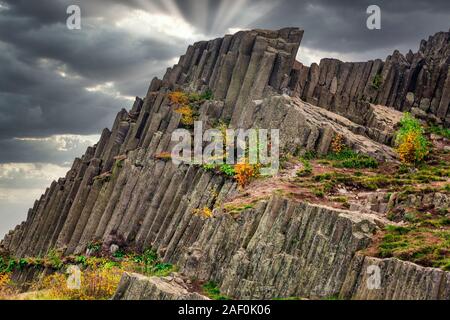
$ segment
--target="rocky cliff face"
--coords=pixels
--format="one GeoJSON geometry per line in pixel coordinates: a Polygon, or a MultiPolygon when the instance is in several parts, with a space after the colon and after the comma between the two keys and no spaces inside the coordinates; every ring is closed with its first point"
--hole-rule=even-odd
{"type": "MultiPolygon", "coordinates": [[[[66,177],[54,182],[30,210],[26,221],[8,234],[1,245],[16,257],[39,256],[54,248],[62,249],[66,255],[84,253],[91,242],[116,243],[138,250],[153,247],[166,262],[175,263],[184,275],[218,282],[223,292],[235,298],[326,297],[341,294],[348,298],[448,298],[448,273],[425,270],[426,277],[419,267],[405,266],[422,286],[411,293],[393,294],[409,277],[400,277],[385,288],[390,292],[371,296],[362,286],[367,260],[358,259],[357,252],[369,246],[373,235],[384,224],[377,216],[354,211],[345,211],[276,197],[262,201],[236,218],[218,209],[211,220],[192,213],[199,208],[218,208],[238,192],[235,181],[196,166],[174,164],[158,156],[172,149],[171,134],[180,127],[181,115],[176,112],[167,94],[173,90],[212,91],[215,100],[203,102],[198,117],[209,125],[221,120],[236,128],[276,128],[281,130],[281,150],[294,154],[298,149],[327,154],[336,135],[343,136],[346,144],[356,151],[370,155],[381,161],[397,161],[391,147],[395,126],[404,110],[415,108],[438,121],[449,124],[448,109],[450,89],[449,58],[449,33],[439,33],[422,44],[419,53],[405,57],[397,52],[385,62],[345,63],[334,60],[323,60],[320,66],[303,67],[295,59],[304,32],[291,28],[277,31],[255,30],[192,45],[176,66],[169,69],[163,79],[153,79],[145,99],[137,98],[130,111],[120,110],[111,130],[105,129],[98,144],[88,149],[81,159],[76,159],[66,177]]],[[[162,282],[126,275],[115,298],[137,297],[182,299],[198,297],[162,282]],[[141,290],[137,296],[126,290],[141,290]]]]}
{"type": "Polygon", "coordinates": [[[430,37],[428,41],[422,41],[418,52],[414,54],[410,51],[406,56],[396,51],[384,61],[378,60],[358,63],[344,62],[334,59],[323,59],[319,65],[313,64],[310,68],[297,63],[294,67],[291,86],[295,86],[294,90],[295,95],[310,103],[344,115],[358,123],[362,122],[361,112],[367,110],[370,103],[388,106],[401,111],[411,111],[417,115],[441,123],[450,124],[450,32],[441,32],[430,37]]]}

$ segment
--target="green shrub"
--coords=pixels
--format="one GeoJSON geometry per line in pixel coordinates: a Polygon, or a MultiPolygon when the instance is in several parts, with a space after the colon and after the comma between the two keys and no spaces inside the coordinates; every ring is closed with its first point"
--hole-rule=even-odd
{"type": "Polygon", "coordinates": [[[336,165],[339,167],[353,169],[359,169],[370,168],[374,169],[378,168],[378,162],[373,158],[366,156],[358,156],[352,159],[346,160],[345,160],[336,165]]]}
{"type": "Polygon", "coordinates": [[[16,260],[9,258],[0,257],[0,274],[4,273],[8,273],[13,271],[16,267],[17,263],[16,260]]]}
{"type": "Polygon", "coordinates": [[[214,98],[213,93],[211,89],[207,89],[202,95],[201,93],[201,100],[213,100],[214,98]]]}
{"type": "Polygon", "coordinates": [[[113,255],[114,258],[119,259],[123,259],[125,257],[125,253],[124,251],[119,249],[119,250],[116,251],[113,255]]]}
{"type": "Polygon", "coordinates": [[[303,156],[302,158],[308,160],[312,160],[317,158],[317,155],[315,151],[307,151],[303,156]]]}
{"type": "Polygon", "coordinates": [[[343,150],[337,153],[332,153],[327,156],[327,159],[334,162],[334,166],[338,168],[359,169],[376,169],[379,165],[377,161],[373,158],[367,155],[357,153],[349,148],[344,148],[343,150]]]}
{"type": "Polygon", "coordinates": [[[325,193],[323,189],[314,189],[313,192],[314,195],[320,198],[324,198],[325,197],[325,193]]]}
{"type": "Polygon", "coordinates": [[[204,292],[206,296],[213,300],[231,300],[230,298],[226,296],[221,294],[220,290],[215,282],[211,281],[209,281],[202,286],[204,292]]]}
{"type": "Polygon", "coordinates": [[[84,266],[86,265],[87,261],[87,257],[85,256],[79,256],[75,257],[75,262],[76,264],[80,264],[84,266]]]}
{"type": "Polygon", "coordinates": [[[306,177],[311,175],[313,171],[313,168],[309,160],[303,158],[302,160],[301,158],[302,165],[303,163],[303,168],[296,173],[297,176],[300,177],[306,177]]]}
{"type": "Polygon", "coordinates": [[[386,227],[386,230],[391,233],[400,235],[404,235],[410,232],[411,230],[412,229],[408,227],[398,226],[390,225],[386,227]]]}
{"type": "Polygon", "coordinates": [[[165,277],[167,276],[174,271],[175,267],[171,264],[165,263],[157,263],[153,268],[153,275],[159,277],[165,277]]]}
{"type": "Polygon", "coordinates": [[[55,269],[60,269],[62,268],[64,264],[62,260],[62,253],[55,249],[51,249],[47,254],[47,260],[51,266],[55,269]]]}
{"type": "Polygon", "coordinates": [[[234,177],[235,175],[235,171],[234,166],[226,164],[224,164],[219,167],[220,172],[229,177],[234,177]]]}
{"type": "Polygon", "coordinates": [[[400,128],[396,135],[397,152],[402,163],[410,164],[419,163],[424,160],[430,151],[429,143],[424,135],[424,130],[420,122],[408,113],[405,113],[400,122],[400,128]]]}
{"type": "Polygon", "coordinates": [[[314,181],[319,182],[328,181],[333,179],[333,175],[329,173],[324,173],[326,174],[317,175],[313,177],[314,181]]]}
{"type": "Polygon", "coordinates": [[[217,167],[213,164],[203,164],[202,167],[204,170],[210,172],[210,171],[214,171],[216,168],[217,167]]]}
{"type": "Polygon", "coordinates": [[[92,242],[88,244],[87,249],[91,251],[91,253],[96,253],[100,251],[102,246],[102,243],[98,241],[94,241],[96,242],[92,242]]]}

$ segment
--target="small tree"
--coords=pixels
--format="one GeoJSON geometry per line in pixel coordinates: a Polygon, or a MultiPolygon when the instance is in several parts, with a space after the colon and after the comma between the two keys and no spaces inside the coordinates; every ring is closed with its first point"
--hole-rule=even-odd
{"type": "Polygon", "coordinates": [[[397,133],[396,139],[396,143],[397,147],[396,149],[400,159],[402,163],[410,164],[417,163],[423,161],[429,153],[429,143],[424,134],[424,130],[419,121],[412,116],[407,112],[403,117],[400,122],[400,128],[397,133]]]}

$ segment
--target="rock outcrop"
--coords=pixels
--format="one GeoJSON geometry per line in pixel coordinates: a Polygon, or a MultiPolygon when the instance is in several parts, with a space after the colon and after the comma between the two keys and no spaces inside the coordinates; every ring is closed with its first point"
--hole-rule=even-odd
{"type": "Polygon", "coordinates": [[[362,124],[364,120],[362,115],[368,110],[371,103],[388,106],[401,111],[410,111],[417,115],[450,126],[450,32],[441,32],[430,37],[428,41],[422,41],[418,52],[414,54],[410,51],[406,56],[396,51],[384,61],[378,60],[354,63],[341,61],[334,59],[323,59],[319,65],[313,64],[310,68],[297,63],[294,68],[291,85],[294,89],[294,95],[298,96],[307,102],[346,116],[357,123],[362,124]]]}
{"type": "Polygon", "coordinates": [[[450,300],[450,273],[438,269],[430,268],[425,268],[408,262],[400,261],[396,259],[379,259],[357,255],[354,260],[350,271],[341,292],[342,297],[358,300],[450,300]],[[378,288],[376,281],[369,279],[375,276],[374,272],[379,272],[380,280],[378,288]],[[378,271],[374,271],[374,267],[379,268],[378,271]]]}
{"type": "Polygon", "coordinates": [[[111,300],[208,300],[210,299],[197,293],[189,292],[187,286],[181,278],[171,277],[162,278],[154,277],[147,277],[137,274],[131,274],[125,273],[120,282],[117,291],[111,300]]]}
{"type": "MultiPolygon", "coordinates": [[[[257,30],[243,32],[190,46],[177,65],[169,69],[163,79],[153,79],[145,99],[137,98],[129,112],[124,109],[119,112],[111,130],[105,129],[97,145],[90,147],[82,157],[75,160],[67,175],[52,184],[29,212],[26,221],[6,236],[1,245],[16,257],[40,257],[54,247],[63,250],[65,255],[85,253],[90,243],[97,241],[126,246],[138,251],[151,247],[158,251],[164,261],[176,264],[185,275],[218,282],[223,292],[235,298],[262,299],[294,296],[320,298],[341,294],[354,298],[427,297],[448,298],[448,292],[440,286],[439,295],[418,289],[408,296],[383,294],[369,295],[361,286],[365,278],[357,261],[357,252],[368,247],[374,232],[382,223],[376,216],[291,201],[277,197],[261,202],[254,208],[234,217],[215,209],[215,218],[209,219],[193,214],[196,209],[217,208],[238,191],[235,181],[193,165],[177,164],[160,156],[172,149],[171,135],[180,125],[182,116],[176,112],[167,94],[175,90],[202,92],[212,91],[215,100],[203,102],[199,111],[199,119],[210,126],[221,120],[235,128],[255,127],[280,130],[281,147],[284,152],[295,153],[300,149],[326,155],[336,134],[344,137],[346,144],[359,152],[370,155],[382,161],[397,161],[391,147],[395,126],[401,116],[401,111],[419,107],[426,115],[448,124],[448,52],[448,33],[440,33],[421,45],[419,53],[405,57],[396,52],[386,63],[378,61],[361,64],[348,64],[325,59],[320,66],[304,67],[294,61],[304,32],[293,27],[276,31],[257,30]]],[[[125,274],[115,299],[200,299],[204,297],[189,292],[178,282],[125,274]]],[[[388,288],[398,284],[389,283],[388,288]]]]}

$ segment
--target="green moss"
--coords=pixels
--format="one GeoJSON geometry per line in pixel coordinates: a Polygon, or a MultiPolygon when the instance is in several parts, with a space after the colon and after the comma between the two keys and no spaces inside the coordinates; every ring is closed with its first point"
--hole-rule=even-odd
{"type": "Polygon", "coordinates": [[[434,267],[446,270],[450,257],[450,230],[447,228],[450,223],[449,219],[422,219],[418,216],[416,216],[413,224],[406,227],[400,226],[388,226],[381,242],[378,247],[380,256],[386,258],[391,257],[395,257],[402,260],[409,261],[428,267],[434,267]]]}
{"type": "Polygon", "coordinates": [[[367,155],[359,154],[350,149],[346,148],[339,153],[335,153],[329,154],[326,158],[327,160],[332,161],[334,167],[338,168],[359,169],[374,169],[378,168],[379,164],[375,159],[367,155]]]}
{"type": "Polygon", "coordinates": [[[408,227],[398,226],[390,225],[386,227],[386,231],[387,231],[392,234],[397,235],[404,235],[410,232],[411,230],[412,229],[408,227]]]}
{"type": "Polygon", "coordinates": [[[211,281],[209,281],[202,286],[203,291],[206,296],[213,300],[231,300],[231,298],[227,296],[221,294],[220,290],[215,282],[211,281]]]}
{"type": "Polygon", "coordinates": [[[171,264],[167,263],[157,263],[153,268],[151,275],[158,277],[165,277],[171,274],[171,273],[175,271],[175,267],[171,264]]]}
{"type": "Polygon", "coordinates": [[[224,174],[226,176],[230,177],[234,177],[235,175],[235,170],[233,166],[232,165],[224,164],[220,166],[220,172],[224,174]]]}
{"type": "Polygon", "coordinates": [[[301,161],[303,165],[303,168],[296,173],[297,177],[306,177],[312,175],[313,169],[313,168],[309,160],[302,158],[301,161]]]}
{"type": "Polygon", "coordinates": [[[254,208],[254,204],[252,203],[248,203],[246,204],[241,204],[233,206],[234,205],[225,205],[224,207],[225,211],[232,215],[234,214],[238,214],[246,210],[248,210],[254,208]]]}
{"type": "Polygon", "coordinates": [[[432,125],[428,128],[428,129],[430,133],[431,133],[444,137],[448,139],[450,139],[450,129],[441,127],[440,126],[432,125]]]}
{"type": "Polygon", "coordinates": [[[413,223],[417,221],[418,219],[416,214],[412,212],[408,213],[407,212],[404,216],[404,219],[408,222],[409,222],[413,223]]]}
{"type": "Polygon", "coordinates": [[[378,163],[375,159],[368,157],[358,157],[353,159],[347,160],[345,160],[337,164],[337,167],[348,168],[354,169],[371,168],[377,168],[379,164],[378,163]]]}
{"type": "Polygon", "coordinates": [[[120,171],[123,167],[124,160],[116,160],[113,166],[112,173],[112,177],[115,178],[117,177],[120,171]]]}
{"type": "Polygon", "coordinates": [[[317,182],[329,181],[333,179],[333,175],[329,173],[324,174],[318,175],[317,175],[312,178],[317,182]]]}
{"type": "Polygon", "coordinates": [[[317,158],[317,156],[316,152],[312,151],[307,151],[303,156],[302,158],[306,160],[312,160],[317,158]]]}
{"type": "Polygon", "coordinates": [[[324,198],[325,197],[325,193],[323,189],[314,189],[313,192],[314,195],[320,198],[324,198]]]}

